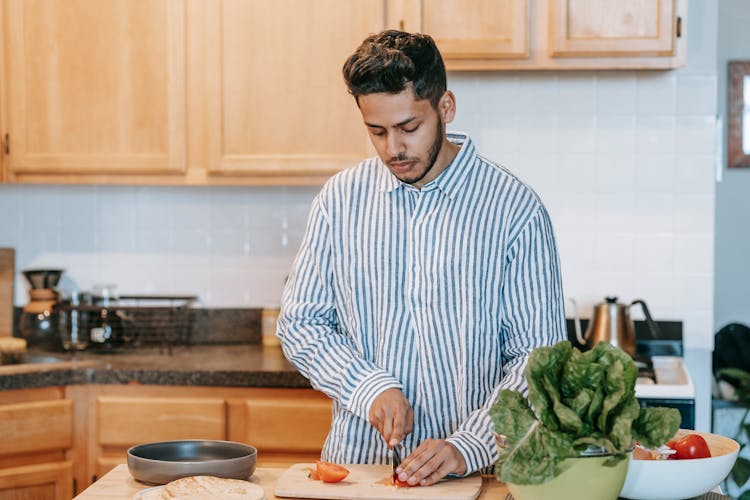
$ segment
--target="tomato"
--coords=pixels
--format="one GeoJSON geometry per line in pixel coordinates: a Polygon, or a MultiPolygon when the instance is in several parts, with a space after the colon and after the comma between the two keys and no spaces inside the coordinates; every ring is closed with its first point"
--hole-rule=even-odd
{"type": "Polygon", "coordinates": [[[320,477],[317,471],[317,469],[309,468],[308,471],[308,477],[313,480],[320,480],[320,477]]]}
{"type": "Polygon", "coordinates": [[[711,457],[710,450],[704,438],[697,434],[688,434],[679,439],[670,441],[666,445],[677,452],[670,456],[670,459],[689,459],[706,458],[711,457]]]}
{"type": "Polygon", "coordinates": [[[651,450],[645,449],[640,446],[636,446],[633,452],[632,458],[638,460],[655,460],[658,458],[659,454],[651,450]]]}
{"type": "Polygon", "coordinates": [[[413,485],[405,481],[402,481],[396,477],[394,477],[393,480],[393,484],[397,487],[415,487],[420,485],[418,483],[413,485]]]}
{"type": "Polygon", "coordinates": [[[397,487],[412,487],[419,486],[419,484],[418,483],[413,485],[409,483],[406,481],[402,481],[398,478],[398,474],[394,472],[392,476],[392,484],[397,487]]]}
{"type": "Polygon", "coordinates": [[[322,461],[316,462],[317,474],[322,481],[328,483],[334,483],[339,482],[348,476],[349,470],[339,465],[322,461]]]}

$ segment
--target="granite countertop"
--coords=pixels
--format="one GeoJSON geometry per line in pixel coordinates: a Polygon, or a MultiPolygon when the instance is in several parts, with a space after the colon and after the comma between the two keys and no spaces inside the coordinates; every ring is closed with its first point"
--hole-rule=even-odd
{"type": "Polygon", "coordinates": [[[149,385],[172,385],[297,388],[309,388],[311,384],[285,359],[279,347],[265,347],[255,344],[199,345],[172,347],[171,355],[156,348],[141,347],[110,354],[99,354],[85,351],[72,354],[42,351],[29,351],[26,363],[0,366],[0,390],[19,389],[82,384],[118,384],[139,383],[149,385]]]}

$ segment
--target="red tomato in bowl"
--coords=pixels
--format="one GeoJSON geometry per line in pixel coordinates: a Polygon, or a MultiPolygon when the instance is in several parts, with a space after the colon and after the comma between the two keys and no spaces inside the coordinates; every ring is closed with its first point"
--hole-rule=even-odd
{"type": "Polygon", "coordinates": [[[670,459],[690,459],[707,458],[711,457],[710,450],[704,438],[697,434],[688,434],[677,440],[670,441],[666,444],[669,447],[677,452],[669,456],[670,459]]]}

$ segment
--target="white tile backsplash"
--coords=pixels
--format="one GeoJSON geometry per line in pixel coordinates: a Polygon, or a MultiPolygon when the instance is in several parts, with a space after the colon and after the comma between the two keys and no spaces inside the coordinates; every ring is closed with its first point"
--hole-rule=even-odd
{"type": "Polygon", "coordinates": [[[632,72],[604,72],[597,76],[597,112],[600,114],[635,114],[636,108],[636,74],[632,72]]]}
{"type": "Polygon", "coordinates": [[[636,75],[636,113],[640,116],[658,115],[665,116],[674,116],[676,108],[676,78],[674,72],[643,72],[636,75]]]}
{"type": "Polygon", "coordinates": [[[560,114],[567,116],[581,114],[595,115],[597,110],[597,83],[596,74],[592,72],[575,72],[570,74],[560,75],[557,82],[558,94],[558,98],[557,109],[560,114]]]}
{"type": "Polygon", "coordinates": [[[654,116],[646,115],[644,116],[638,116],[636,122],[636,152],[641,154],[658,153],[673,153],[675,149],[675,120],[673,116],[654,116]]]}
{"type": "Polygon", "coordinates": [[[600,114],[597,119],[597,151],[605,154],[624,153],[635,153],[636,121],[635,115],[612,115],[600,114]]]}
{"type": "Polygon", "coordinates": [[[705,76],[697,76],[684,76],[678,80],[677,87],[677,106],[676,110],[678,115],[696,115],[711,116],[716,114],[716,104],[715,91],[717,84],[717,75],[705,76]]]}
{"type": "MultiPolygon", "coordinates": [[[[578,298],[582,316],[589,316],[592,305],[613,294],[624,300],[645,298],[657,318],[686,320],[686,344],[690,347],[712,347],[714,168],[716,75],[704,68],[657,72],[450,73],[449,82],[457,97],[458,113],[454,129],[471,132],[479,152],[509,168],[538,191],[549,210],[558,239],[566,296],[578,298]]],[[[257,307],[278,302],[281,287],[302,238],[308,212],[318,187],[157,187],[1,185],[0,190],[0,245],[17,248],[17,268],[55,266],[66,268],[65,286],[87,288],[102,282],[116,283],[121,291],[136,293],[196,293],[205,307],[257,307]]],[[[26,286],[19,274],[15,300],[19,306],[27,302],[26,286]]]]}

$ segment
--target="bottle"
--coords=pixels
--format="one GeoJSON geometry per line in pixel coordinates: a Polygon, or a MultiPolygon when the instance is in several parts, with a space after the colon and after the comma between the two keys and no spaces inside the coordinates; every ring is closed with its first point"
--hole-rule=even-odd
{"type": "Polygon", "coordinates": [[[115,285],[104,285],[95,287],[93,294],[95,303],[100,307],[92,312],[91,325],[89,337],[91,346],[100,352],[111,352],[116,346],[117,329],[119,328],[119,319],[114,308],[116,300],[115,289],[115,285]]]}
{"type": "Polygon", "coordinates": [[[261,322],[262,345],[266,347],[279,347],[280,343],[276,335],[277,323],[279,312],[279,306],[275,304],[267,305],[262,309],[261,322]]]}

